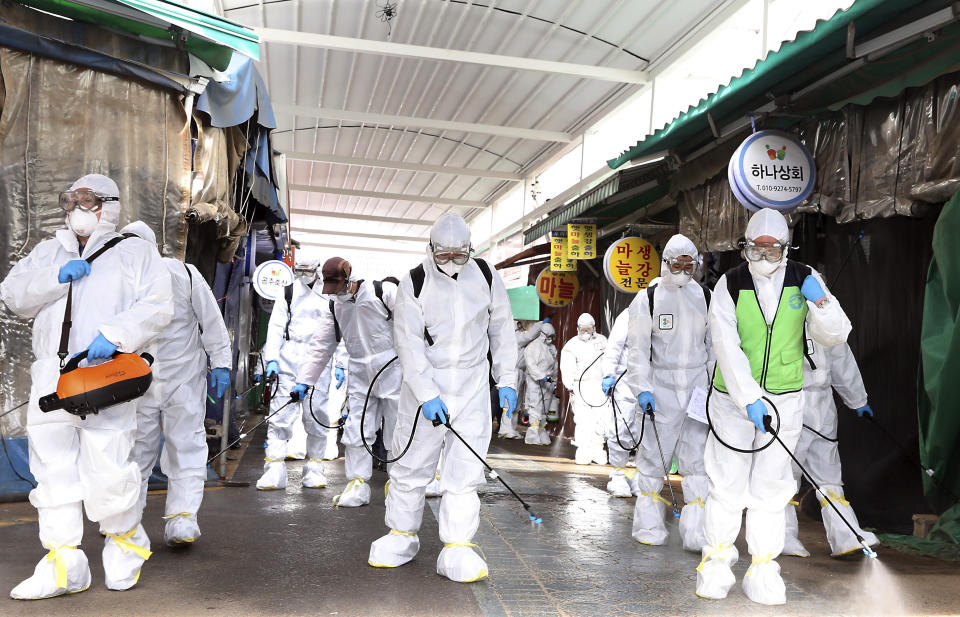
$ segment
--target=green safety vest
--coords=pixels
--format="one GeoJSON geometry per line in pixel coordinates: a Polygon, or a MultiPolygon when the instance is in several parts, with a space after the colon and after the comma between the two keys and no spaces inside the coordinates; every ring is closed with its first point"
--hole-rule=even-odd
{"type": "MultiPolygon", "coordinates": [[[[759,303],[747,262],[726,273],[727,288],[736,305],[737,328],[741,342],[741,347],[749,361],[753,378],[767,393],[778,394],[799,391],[803,388],[803,360],[805,353],[804,324],[808,309],[800,288],[804,279],[812,272],[809,266],[788,259],[779,303],[772,322],[768,327],[759,303]]],[[[713,386],[721,392],[727,392],[722,374],[718,364],[714,372],[713,386]]]]}

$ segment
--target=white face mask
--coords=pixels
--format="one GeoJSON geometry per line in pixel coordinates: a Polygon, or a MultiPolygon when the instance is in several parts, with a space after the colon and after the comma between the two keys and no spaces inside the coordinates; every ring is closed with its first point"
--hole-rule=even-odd
{"type": "Polygon", "coordinates": [[[302,275],[298,278],[303,284],[309,287],[316,281],[316,274],[312,275],[302,275]]]}
{"type": "Polygon", "coordinates": [[[91,212],[81,210],[79,207],[71,211],[67,217],[67,225],[78,237],[89,237],[95,230],[99,222],[97,215],[91,212]]]}
{"type": "Polygon", "coordinates": [[[593,338],[593,333],[591,332],[587,332],[583,333],[579,333],[578,336],[582,341],[588,341],[593,338]]]}
{"type": "Polygon", "coordinates": [[[748,261],[748,266],[750,273],[754,276],[768,278],[774,275],[778,270],[782,268],[785,263],[785,259],[778,262],[770,262],[765,260],[753,261],[748,261]]]}
{"type": "Polygon", "coordinates": [[[446,274],[451,277],[460,273],[464,265],[458,265],[451,261],[447,262],[449,263],[443,264],[437,264],[437,266],[440,270],[446,274]]]}
{"type": "Polygon", "coordinates": [[[662,280],[667,284],[682,287],[692,279],[692,276],[682,272],[678,273],[674,273],[667,269],[661,274],[662,280]]]}

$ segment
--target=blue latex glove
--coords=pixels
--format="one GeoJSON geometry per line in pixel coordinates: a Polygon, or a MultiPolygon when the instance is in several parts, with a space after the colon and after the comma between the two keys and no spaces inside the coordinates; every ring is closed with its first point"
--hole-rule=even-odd
{"type": "Polygon", "coordinates": [[[825,292],[816,278],[812,275],[808,275],[803,282],[801,288],[801,292],[805,298],[811,302],[816,302],[825,296],[825,292]]]}
{"type": "Polygon", "coordinates": [[[545,324],[550,323],[551,323],[551,318],[549,317],[547,317],[543,319],[541,323],[545,324]]]}
{"type": "Polygon", "coordinates": [[[646,413],[648,404],[651,410],[656,411],[653,394],[650,392],[645,391],[640,393],[637,398],[638,404],[642,410],[646,413]]]}
{"type": "Polygon", "coordinates": [[[449,412],[444,403],[439,397],[436,397],[422,404],[422,414],[429,420],[434,421],[439,420],[446,425],[449,412]]]}
{"type": "Polygon", "coordinates": [[[616,385],[617,378],[612,376],[605,376],[602,381],[602,388],[605,395],[609,395],[610,390],[616,385]]]}
{"type": "Polygon", "coordinates": [[[868,415],[870,417],[874,417],[874,413],[871,407],[867,404],[855,410],[855,411],[860,418],[864,417],[864,415],[868,415]]]}
{"type": "Polygon", "coordinates": [[[277,376],[279,372],[279,366],[277,361],[272,360],[267,363],[265,373],[267,380],[273,376],[277,376]]]}
{"type": "Polygon", "coordinates": [[[508,418],[512,417],[512,413],[516,408],[518,399],[516,389],[509,387],[501,387],[499,390],[499,400],[501,409],[506,408],[506,413],[508,418]]]}
{"type": "Polygon", "coordinates": [[[61,267],[58,274],[58,281],[61,283],[66,283],[77,280],[85,276],[90,274],[91,270],[90,265],[86,260],[80,259],[76,259],[68,262],[61,267]]]}
{"type": "Polygon", "coordinates": [[[263,378],[263,375],[258,373],[259,374],[255,374],[253,378],[253,382],[257,384],[261,382],[263,378]]]}
{"type": "Polygon", "coordinates": [[[342,386],[345,379],[346,378],[344,369],[340,367],[335,367],[335,377],[337,381],[336,389],[338,389],[342,386]]]}
{"type": "Polygon", "coordinates": [[[548,376],[541,379],[540,382],[545,384],[550,382],[550,377],[548,376]]]}
{"type": "Polygon", "coordinates": [[[88,348],[87,360],[105,359],[110,358],[117,349],[117,346],[112,343],[108,340],[99,332],[98,335],[90,345],[88,348]]]}
{"type": "Polygon", "coordinates": [[[230,385],[230,371],[228,368],[221,367],[212,369],[209,376],[209,385],[216,388],[216,394],[217,398],[222,398],[227,389],[230,385]]]}
{"type": "Polygon", "coordinates": [[[297,384],[291,391],[291,396],[296,398],[296,400],[302,400],[306,398],[306,394],[310,387],[306,384],[297,384]]]}
{"type": "Polygon", "coordinates": [[[755,425],[757,429],[766,434],[766,431],[763,420],[764,416],[767,415],[767,409],[762,400],[758,399],[757,401],[747,406],[747,413],[750,419],[755,425]]]}

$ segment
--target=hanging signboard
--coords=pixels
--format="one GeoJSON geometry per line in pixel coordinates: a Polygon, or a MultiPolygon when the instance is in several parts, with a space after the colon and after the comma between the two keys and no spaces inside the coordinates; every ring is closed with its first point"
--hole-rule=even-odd
{"type": "Polygon", "coordinates": [[[604,256],[604,271],[608,282],[620,291],[628,293],[635,293],[647,287],[651,280],[660,275],[660,257],[655,248],[647,241],[638,237],[625,237],[612,244],[607,250],[604,256]]]}
{"type": "Polygon", "coordinates": [[[580,220],[572,220],[567,225],[567,257],[571,259],[594,259],[596,256],[596,225],[593,219],[582,219],[580,220]]]}
{"type": "Polygon", "coordinates": [[[812,154],[792,135],[779,131],[766,130],[753,133],[738,148],[728,164],[728,179],[735,197],[747,208],[753,211],[763,208],[770,208],[786,212],[794,209],[809,196],[814,187],[816,169],[812,154]]]}
{"type": "Polygon", "coordinates": [[[254,272],[254,290],[263,298],[271,301],[283,294],[283,288],[294,283],[294,276],[291,267],[283,261],[277,260],[270,260],[260,264],[254,272]]]}
{"type": "Polygon", "coordinates": [[[572,272],[555,272],[545,269],[537,276],[536,287],[537,295],[542,303],[551,307],[562,307],[572,302],[579,290],[579,282],[576,274],[572,272]]]}
{"type": "Polygon", "coordinates": [[[567,236],[566,232],[554,231],[551,236],[551,253],[550,270],[554,272],[576,271],[577,267],[575,260],[571,259],[567,256],[567,236]]]}

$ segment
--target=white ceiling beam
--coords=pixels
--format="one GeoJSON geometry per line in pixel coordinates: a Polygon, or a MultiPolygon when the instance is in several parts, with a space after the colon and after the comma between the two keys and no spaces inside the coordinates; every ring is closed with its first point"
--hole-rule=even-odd
{"type": "Polygon", "coordinates": [[[294,208],[290,210],[290,214],[298,215],[324,217],[328,218],[358,220],[368,222],[387,223],[403,225],[424,226],[432,226],[435,221],[423,219],[410,219],[399,217],[390,217],[339,212],[321,211],[294,208]]]}
{"type": "Polygon", "coordinates": [[[365,197],[379,199],[405,201],[456,206],[472,208],[485,208],[489,205],[480,201],[476,201],[427,196],[423,195],[402,193],[394,193],[314,186],[291,184],[287,186],[290,191],[297,191],[329,194],[358,197],[365,197]]]}
{"type": "Polygon", "coordinates": [[[508,69],[544,72],[612,82],[641,84],[649,82],[649,75],[644,71],[613,68],[512,56],[458,50],[339,36],[262,27],[252,28],[263,42],[323,48],[343,51],[466,63],[499,67],[508,69]]]}
{"type": "Polygon", "coordinates": [[[378,234],[355,232],[347,232],[312,228],[296,227],[291,227],[291,233],[300,233],[316,235],[328,235],[340,237],[354,237],[372,239],[377,239],[408,242],[425,242],[429,241],[429,237],[425,236],[405,236],[389,234],[378,234]]]}
{"type": "Polygon", "coordinates": [[[299,241],[301,246],[307,246],[332,249],[374,252],[385,254],[402,254],[419,255],[423,256],[425,254],[423,250],[417,250],[395,249],[387,247],[367,246],[357,246],[305,241],[299,241]]]}
{"type": "Polygon", "coordinates": [[[567,143],[575,139],[573,135],[561,132],[495,125],[386,114],[354,111],[312,106],[274,103],[273,108],[276,114],[293,114],[300,117],[321,118],[340,121],[357,122],[374,125],[387,125],[422,128],[436,130],[485,134],[520,139],[567,143]]]}
{"type": "Polygon", "coordinates": [[[281,151],[290,160],[294,160],[380,168],[397,169],[409,171],[438,173],[485,178],[491,178],[512,181],[519,181],[523,178],[518,174],[473,168],[468,168],[438,165],[419,164],[400,161],[341,156],[319,153],[281,151]]]}

